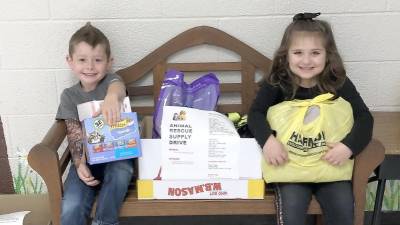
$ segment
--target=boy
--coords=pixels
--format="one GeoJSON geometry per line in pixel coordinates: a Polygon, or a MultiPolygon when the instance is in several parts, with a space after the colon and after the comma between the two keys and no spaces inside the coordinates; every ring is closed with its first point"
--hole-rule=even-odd
{"type": "Polygon", "coordinates": [[[104,99],[101,109],[103,116],[110,125],[120,120],[120,109],[125,93],[125,87],[119,76],[108,72],[111,68],[112,60],[109,41],[105,35],[98,29],[88,23],[72,35],[69,44],[69,53],[66,60],[73,74],[78,77],[79,82],[73,86],[64,90],[62,94],[60,103],[56,117],[59,120],[65,120],[67,131],[68,146],[72,156],[72,164],[67,178],[65,182],[64,195],[62,201],[61,225],[86,225],[95,197],[98,191],[96,214],[93,219],[92,224],[118,224],[118,218],[119,210],[125,196],[133,171],[133,160],[125,160],[89,166],[86,162],[85,155],[82,144],[83,134],[81,124],[78,118],[77,105],[85,102],[104,99]]]}

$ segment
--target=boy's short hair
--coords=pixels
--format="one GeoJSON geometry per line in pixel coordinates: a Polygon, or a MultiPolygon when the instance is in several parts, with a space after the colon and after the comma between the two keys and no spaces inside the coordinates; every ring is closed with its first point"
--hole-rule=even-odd
{"type": "Polygon", "coordinates": [[[97,28],[93,26],[92,26],[90,22],[87,22],[85,26],[82,27],[73,34],[69,42],[69,54],[71,57],[74,52],[74,47],[81,42],[84,42],[88,44],[92,47],[94,48],[98,45],[100,44],[104,46],[107,57],[109,59],[111,55],[110,44],[108,38],[97,28]]]}

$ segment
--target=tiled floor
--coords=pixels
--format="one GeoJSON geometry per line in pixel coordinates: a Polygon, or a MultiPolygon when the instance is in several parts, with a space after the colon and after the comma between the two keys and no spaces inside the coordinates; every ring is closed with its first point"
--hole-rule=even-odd
{"type": "MultiPolygon", "coordinates": [[[[248,216],[244,215],[242,216],[196,216],[174,217],[146,217],[126,218],[122,218],[120,225],[140,224],[141,225],[275,225],[276,221],[274,216],[248,216]]],[[[313,221],[311,217],[309,221],[313,221]]]]}
{"type": "MultiPolygon", "coordinates": [[[[138,224],[143,225],[276,225],[276,221],[274,216],[247,216],[198,216],[176,217],[145,217],[125,218],[121,218],[120,225],[134,225],[138,224]]],[[[387,212],[383,213],[382,217],[382,221],[381,225],[400,225],[400,211],[396,211],[394,212],[387,212]]],[[[367,212],[365,218],[365,225],[369,225],[372,216],[372,212],[367,212]]],[[[314,224],[314,219],[310,216],[307,224],[314,224]]]]}

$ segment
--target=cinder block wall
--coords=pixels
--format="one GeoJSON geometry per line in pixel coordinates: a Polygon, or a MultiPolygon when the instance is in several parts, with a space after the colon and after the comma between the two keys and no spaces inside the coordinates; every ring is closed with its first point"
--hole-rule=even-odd
{"type": "MultiPolygon", "coordinates": [[[[27,154],[31,147],[40,140],[53,121],[59,101],[61,91],[75,82],[69,71],[65,62],[68,40],[75,30],[89,21],[102,30],[110,39],[115,62],[114,66],[115,70],[134,63],[168,40],[186,29],[200,25],[206,25],[218,28],[238,38],[271,58],[278,45],[285,27],[292,19],[293,14],[306,11],[315,12],[323,12],[321,18],[331,22],[339,49],[344,59],[348,74],[354,82],[370,108],[379,111],[400,111],[400,0],[333,0],[329,1],[311,0],[178,0],[121,0],[117,1],[99,0],[70,0],[66,1],[44,0],[22,0],[18,1],[1,0],[0,8],[0,114],[4,124],[4,131],[12,169],[16,175],[17,165],[27,154]]],[[[183,54],[178,58],[183,60],[192,57],[198,60],[216,59],[223,60],[236,57],[215,48],[199,48],[196,54],[183,54]]]]}

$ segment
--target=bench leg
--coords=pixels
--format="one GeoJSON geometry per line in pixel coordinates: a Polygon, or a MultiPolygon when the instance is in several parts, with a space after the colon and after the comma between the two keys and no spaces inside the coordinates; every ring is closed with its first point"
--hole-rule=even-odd
{"type": "Polygon", "coordinates": [[[378,179],[378,184],[376,194],[374,208],[372,220],[372,225],[376,225],[380,224],[381,211],[384,194],[385,188],[386,179],[380,179],[379,181],[378,179]]]}
{"type": "Polygon", "coordinates": [[[322,215],[315,215],[315,225],[323,225],[323,219],[322,215]]]}

